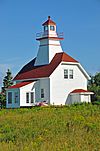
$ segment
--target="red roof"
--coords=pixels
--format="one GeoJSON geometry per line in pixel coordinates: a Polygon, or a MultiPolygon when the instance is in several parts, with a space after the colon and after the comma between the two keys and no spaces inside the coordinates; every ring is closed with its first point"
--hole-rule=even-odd
{"type": "Polygon", "coordinates": [[[50,19],[50,16],[48,16],[48,20],[44,23],[42,24],[43,26],[46,25],[56,25],[56,23],[50,19]]]}
{"type": "Polygon", "coordinates": [[[27,81],[29,82],[22,82],[12,86],[8,87],[8,89],[17,88],[19,88],[31,83],[33,82],[31,81],[27,81]]]}
{"type": "Polygon", "coordinates": [[[43,37],[35,39],[37,40],[48,39],[46,38],[50,39],[54,40],[52,39],[57,40],[63,40],[65,38],[61,37],[43,37]]]}
{"type": "Polygon", "coordinates": [[[90,91],[82,89],[76,89],[71,92],[72,93],[81,93],[90,92],[90,91]]]}
{"type": "MultiPolygon", "coordinates": [[[[67,54],[63,52],[61,53],[62,55],[62,60],[60,61],[69,62],[79,62],[77,61],[73,58],[67,54]]],[[[58,55],[60,54],[59,52],[58,55]]]]}
{"type": "Polygon", "coordinates": [[[65,62],[79,62],[77,61],[65,53],[63,52],[61,53],[56,53],[56,54],[50,63],[50,64],[39,66],[34,66],[33,64],[33,70],[31,67],[31,71],[29,68],[28,70],[30,71],[23,72],[23,68],[22,67],[22,71],[19,72],[14,79],[15,80],[20,80],[37,78],[48,77],[50,76],[60,63],[60,62],[64,61],[65,62]]]}

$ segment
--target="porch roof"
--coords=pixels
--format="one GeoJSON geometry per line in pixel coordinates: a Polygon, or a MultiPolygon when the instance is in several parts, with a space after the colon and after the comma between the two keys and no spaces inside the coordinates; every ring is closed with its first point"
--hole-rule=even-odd
{"type": "Polygon", "coordinates": [[[94,93],[88,90],[80,89],[76,89],[72,91],[71,94],[76,93],[81,94],[85,93],[83,94],[94,94],[94,93]]]}
{"type": "Polygon", "coordinates": [[[15,85],[13,85],[7,88],[10,89],[19,88],[29,84],[33,82],[34,81],[28,81],[26,82],[21,82],[15,85]]]}

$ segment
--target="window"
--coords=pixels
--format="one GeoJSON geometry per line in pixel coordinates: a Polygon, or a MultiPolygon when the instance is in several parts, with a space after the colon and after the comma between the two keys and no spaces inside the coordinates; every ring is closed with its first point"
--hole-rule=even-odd
{"type": "Polygon", "coordinates": [[[26,103],[34,103],[34,92],[27,92],[26,95],[26,103]]]}
{"type": "Polygon", "coordinates": [[[18,92],[15,92],[14,96],[15,102],[16,103],[18,103],[18,92]]]}
{"type": "Polygon", "coordinates": [[[44,31],[48,31],[48,26],[44,26],[44,31]]]}
{"type": "Polygon", "coordinates": [[[68,70],[66,69],[64,69],[64,78],[67,79],[68,79],[68,70]]]}
{"type": "Polygon", "coordinates": [[[41,98],[44,98],[44,89],[41,89],[41,98]]]}
{"type": "Polygon", "coordinates": [[[55,29],[55,27],[54,26],[50,26],[50,30],[54,31],[55,29]]]}
{"type": "Polygon", "coordinates": [[[8,92],[8,104],[11,104],[12,102],[12,92],[8,92]]]}
{"type": "Polygon", "coordinates": [[[34,92],[31,92],[31,103],[34,103],[34,92]]]}
{"type": "Polygon", "coordinates": [[[73,79],[73,69],[64,69],[64,78],[66,79],[70,78],[68,79],[73,79]]]}
{"type": "Polygon", "coordinates": [[[26,93],[26,103],[29,103],[29,93],[26,93]]]}
{"type": "Polygon", "coordinates": [[[69,78],[72,79],[73,79],[73,70],[71,68],[69,71],[69,78]]]}

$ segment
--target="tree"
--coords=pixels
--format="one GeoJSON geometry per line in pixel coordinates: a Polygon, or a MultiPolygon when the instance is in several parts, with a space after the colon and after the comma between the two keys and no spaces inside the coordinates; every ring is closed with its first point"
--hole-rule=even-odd
{"type": "Polygon", "coordinates": [[[8,69],[6,73],[7,75],[4,77],[3,82],[2,93],[6,94],[4,93],[6,93],[6,89],[13,84],[12,79],[12,74],[10,70],[8,69]]]}
{"type": "Polygon", "coordinates": [[[6,96],[2,93],[0,93],[0,108],[1,108],[5,107],[6,103],[6,96]]]}
{"type": "Polygon", "coordinates": [[[10,70],[8,69],[6,73],[6,75],[3,80],[3,85],[0,95],[0,101],[1,107],[5,107],[6,103],[6,89],[13,84],[12,79],[12,74],[10,70]]]}
{"type": "Polygon", "coordinates": [[[100,86],[100,73],[97,73],[94,77],[94,83],[97,85],[95,86],[100,86]]]}
{"type": "Polygon", "coordinates": [[[94,96],[92,99],[92,101],[100,101],[100,72],[98,73],[97,73],[93,76],[91,76],[91,79],[88,84],[88,90],[93,91],[95,95],[94,96]]]}

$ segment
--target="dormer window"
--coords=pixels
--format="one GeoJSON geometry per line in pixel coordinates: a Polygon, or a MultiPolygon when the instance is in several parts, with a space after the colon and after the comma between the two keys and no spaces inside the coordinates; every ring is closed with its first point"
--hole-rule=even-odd
{"type": "Polygon", "coordinates": [[[44,31],[48,31],[48,26],[44,26],[44,31]]]}
{"type": "Polygon", "coordinates": [[[55,27],[54,26],[50,26],[50,30],[54,31],[55,29],[55,27]]]}

